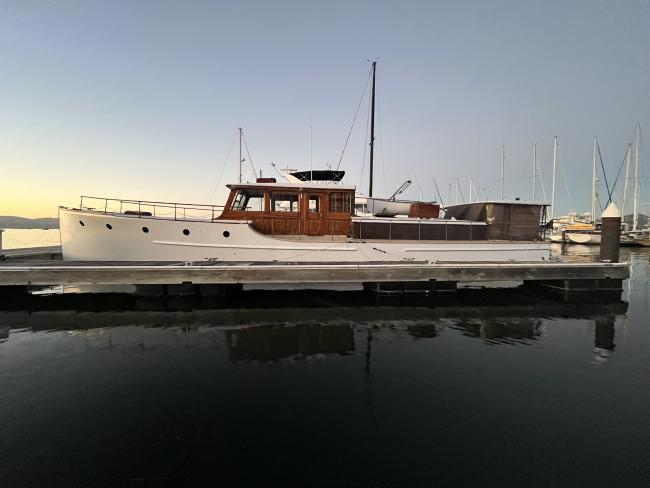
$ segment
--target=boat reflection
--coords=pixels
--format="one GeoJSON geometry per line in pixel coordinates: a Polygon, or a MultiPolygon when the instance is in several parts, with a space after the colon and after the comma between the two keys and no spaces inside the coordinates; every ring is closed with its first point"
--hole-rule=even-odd
{"type": "Polygon", "coordinates": [[[285,360],[297,360],[304,359],[310,356],[341,355],[353,353],[355,349],[353,329],[350,325],[329,325],[306,324],[288,326],[276,325],[256,326],[225,331],[229,355],[229,359],[233,362],[245,361],[262,362],[285,360]]]}
{"type": "Polygon", "coordinates": [[[528,344],[540,338],[542,333],[543,324],[543,320],[538,318],[510,318],[506,319],[490,318],[480,319],[458,321],[452,327],[466,336],[483,339],[486,344],[494,345],[499,344],[528,344]]]}
{"type": "Polygon", "coordinates": [[[482,341],[485,345],[527,345],[543,340],[548,322],[557,319],[577,319],[590,321],[594,326],[593,363],[601,363],[609,358],[615,349],[614,339],[616,318],[626,313],[628,304],[621,302],[615,304],[599,305],[553,304],[507,307],[502,306],[429,308],[421,307],[342,307],[330,309],[219,310],[184,312],[67,313],[59,312],[43,312],[35,314],[24,312],[0,313],[5,332],[0,329],[0,343],[11,342],[11,334],[65,332],[67,337],[81,337],[90,349],[108,349],[124,352],[169,349],[212,349],[224,351],[231,363],[295,361],[360,354],[366,354],[368,347],[360,337],[373,336],[372,341],[386,342],[410,340],[434,340],[451,332],[482,341]]]}

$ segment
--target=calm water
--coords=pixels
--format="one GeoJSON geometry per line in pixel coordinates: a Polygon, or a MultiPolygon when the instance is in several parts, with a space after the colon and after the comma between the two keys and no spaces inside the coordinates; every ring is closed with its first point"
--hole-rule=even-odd
{"type": "Polygon", "coordinates": [[[60,245],[60,238],[59,229],[50,229],[46,230],[38,229],[4,229],[2,236],[2,245],[3,249],[11,249],[33,247],[49,246],[60,245]]]}
{"type": "Polygon", "coordinates": [[[502,308],[469,308],[449,317],[426,308],[343,308],[310,310],[157,312],[17,312],[0,314],[0,486],[312,486],[321,487],[540,486],[648,486],[650,482],[650,348],[648,252],[632,251],[633,277],[624,295],[630,306],[529,308],[512,312],[502,308]]]}

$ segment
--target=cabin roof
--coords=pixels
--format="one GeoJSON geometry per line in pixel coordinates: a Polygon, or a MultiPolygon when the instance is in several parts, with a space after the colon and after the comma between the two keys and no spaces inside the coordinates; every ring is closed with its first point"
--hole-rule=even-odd
{"type": "Polygon", "coordinates": [[[550,204],[545,202],[537,201],[508,200],[487,200],[483,201],[480,201],[468,203],[462,203],[451,205],[449,205],[445,208],[450,208],[466,206],[473,205],[496,204],[518,205],[531,206],[550,206],[550,204]]]}
{"type": "Polygon", "coordinates": [[[346,191],[353,191],[357,188],[351,185],[329,184],[316,184],[309,182],[305,182],[303,183],[265,183],[227,184],[226,186],[232,190],[241,189],[256,189],[260,190],[267,189],[307,190],[305,191],[314,190],[346,191]]]}

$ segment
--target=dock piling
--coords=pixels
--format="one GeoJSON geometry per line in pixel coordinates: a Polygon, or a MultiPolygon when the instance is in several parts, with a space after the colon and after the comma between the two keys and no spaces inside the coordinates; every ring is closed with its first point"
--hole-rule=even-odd
{"type": "Polygon", "coordinates": [[[602,214],[602,218],[600,254],[600,261],[619,262],[620,241],[621,221],[622,217],[621,212],[617,205],[612,201],[602,214]]]}

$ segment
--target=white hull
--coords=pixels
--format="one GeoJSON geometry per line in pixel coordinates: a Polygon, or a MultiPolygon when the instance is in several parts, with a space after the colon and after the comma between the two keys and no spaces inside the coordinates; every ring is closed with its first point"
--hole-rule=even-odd
{"type": "Polygon", "coordinates": [[[599,245],[601,242],[601,235],[593,233],[574,233],[570,232],[566,234],[569,242],[577,244],[590,245],[599,245]]]}
{"type": "Polygon", "coordinates": [[[178,220],[65,209],[61,208],[59,212],[62,250],[64,260],[95,261],[232,261],[337,262],[383,262],[411,260],[415,261],[448,262],[536,262],[550,260],[550,249],[548,243],[538,242],[438,241],[376,241],[336,240],[328,237],[314,238],[287,238],[266,236],[257,232],[245,221],[178,220]]]}

